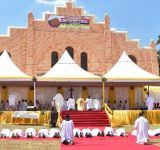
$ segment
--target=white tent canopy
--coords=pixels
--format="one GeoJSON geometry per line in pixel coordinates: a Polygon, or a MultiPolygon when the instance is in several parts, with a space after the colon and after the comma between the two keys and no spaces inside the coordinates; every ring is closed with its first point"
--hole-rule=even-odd
{"type": "Polygon", "coordinates": [[[135,64],[128,56],[124,51],[122,55],[116,64],[102,77],[105,77],[107,79],[108,83],[127,83],[135,83],[141,85],[146,85],[144,84],[152,85],[156,85],[160,84],[160,77],[150,73],[144,70],[135,64]]]}
{"type": "Polygon", "coordinates": [[[84,70],[77,64],[76,63],[71,57],[66,50],[58,62],[44,75],[38,78],[39,81],[63,81],[61,82],[65,81],[75,82],[79,82],[90,81],[92,82],[97,81],[101,81],[101,78],[84,70]]]}
{"type": "Polygon", "coordinates": [[[14,63],[11,59],[6,50],[4,50],[4,51],[0,57],[0,81],[32,81],[32,77],[27,75],[28,74],[23,73],[14,63]]]}

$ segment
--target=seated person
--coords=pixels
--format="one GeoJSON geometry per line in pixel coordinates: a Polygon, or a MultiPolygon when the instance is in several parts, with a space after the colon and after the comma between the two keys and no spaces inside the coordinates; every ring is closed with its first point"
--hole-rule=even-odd
{"type": "Polygon", "coordinates": [[[113,110],[116,110],[117,108],[116,100],[114,100],[113,106],[113,110]]]}

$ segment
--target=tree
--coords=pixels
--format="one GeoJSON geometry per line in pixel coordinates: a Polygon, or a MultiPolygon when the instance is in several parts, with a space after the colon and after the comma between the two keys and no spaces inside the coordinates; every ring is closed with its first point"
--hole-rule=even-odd
{"type": "MultiPolygon", "coordinates": [[[[158,54],[158,58],[159,68],[159,75],[160,73],[160,49],[158,49],[157,54],[158,54]]],[[[159,34],[158,39],[156,43],[156,45],[160,45],[160,36],[159,34]]]]}

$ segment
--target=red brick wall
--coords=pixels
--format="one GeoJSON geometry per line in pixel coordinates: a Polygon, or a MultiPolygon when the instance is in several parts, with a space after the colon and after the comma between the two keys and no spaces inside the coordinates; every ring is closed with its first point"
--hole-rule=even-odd
{"type": "MultiPolygon", "coordinates": [[[[58,51],[59,59],[64,52],[66,47],[71,46],[74,50],[74,58],[77,63],[80,64],[80,56],[81,52],[86,52],[88,55],[88,68],[90,72],[97,74],[103,74],[107,72],[117,61],[125,49],[128,55],[132,55],[136,57],[138,65],[144,69],[154,74],[158,75],[158,66],[157,55],[156,50],[154,46],[147,48],[143,48],[139,47],[139,43],[137,41],[129,40],[128,41],[127,34],[128,33],[116,32],[110,30],[110,20],[109,16],[105,16],[104,23],[94,23],[94,16],[90,16],[91,23],[90,24],[90,29],[67,29],[53,28],[49,27],[47,19],[49,14],[46,13],[45,20],[36,20],[31,12],[28,15],[28,26],[26,29],[16,28],[11,28],[9,37],[0,37],[0,51],[7,49],[11,54],[13,60],[17,66],[25,72],[30,75],[35,75],[41,72],[47,72],[51,67],[51,51],[58,51]]],[[[78,8],[74,7],[72,3],[68,3],[66,7],[61,7],[57,8],[57,15],[62,15],[79,16],[83,15],[84,10],[82,8],[78,8]]]]}

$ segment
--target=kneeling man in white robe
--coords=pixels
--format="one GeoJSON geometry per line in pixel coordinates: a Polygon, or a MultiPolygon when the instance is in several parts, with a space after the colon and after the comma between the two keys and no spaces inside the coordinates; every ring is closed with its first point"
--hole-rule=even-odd
{"type": "Polygon", "coordinates": [[[149,144],[149,140],[148,131],[149,128],[148,121],[144,116],[143,118],[144,112],[142,112],[139,114],[139,118],[137,119],[136,120],[134,124],[134,128],[135,128],[137,132],[136,137],[137,135],[137,142],[135,143],[142,144],[149,144]]]}
{"type": "Polygon", "coordinates": [[[72,144],[75,142],[73,140],[74,136],[73,132],[74,126],[73,120],[70,120],[70,116],[68,115],[66,115],[66,119],[62,121],[61,128],[61,142],[64,144],[69,145],[67,144],[72,144]]]}

